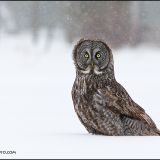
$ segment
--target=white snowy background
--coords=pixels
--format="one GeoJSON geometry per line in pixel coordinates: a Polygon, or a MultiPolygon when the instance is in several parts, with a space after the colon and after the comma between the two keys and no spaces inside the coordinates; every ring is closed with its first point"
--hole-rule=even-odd
{"type": "MultiPolygon", "coordinates": [[[[160,158],[160,137],[117,137],[97,136],[88,134],[79,121],[74,111],[71,96],[71,90],[75,76],[75,71],[72,59],[72,54],[73,45],[67,43],[63,37],[57,32],[57,36],[52,42],[52,46],[49,51],[44,48],[45,35],[43,35],[36,46],[33,45],[30,37],[24,34],[16,37],[1,35],[0,44],[0,149],[5,151],[12,150],[16,151],[17,155],[0,155],[0,158],[160,158]]],[[[160,129],[160,78],[159,74],[160,64],[160,48],[141,46],[136,48],[124,48],[117,50],[113,50],[115,66],[115,72],[117,80],[125,87],[131,96],[137,103],[143,107],[156,123],[160,129]]]]}
{"type": "Polygon", "coordinates": [[[160,23],[158,17],[160,9],[160,3],[156,2],[138,2],[134,1],[130,2],[94,2],[94,4],[90,2],[82,3],[81,1],[76,4],[76,2],[52,2],[52,6],[47,2],[31,2],[0,2],[0,151],[16,151],[16,154],[0,154],[0,159],[7,158],[13,159],[16,158],[112,158],[160,158],[160,138],[152,136],[140,137],[115,137],[89,135],[78,119],[73,106],[71,95],[71,91],[75,76],[75,69],[72,59],[72,51],[77,39],[81,38],[85,33],[97,34],[98,38],[104,35],[108,39],[114,55],[115,73],[117,81],[123,85],[135,102],[142,106],[155,122],[158,128],[160,128],[160,50],[159,42],[160,38],[160,23]],[[68,30],[71,35],[70,42],[67,38],[64,30],[68,30]],[[130,13],[132,15],[129,22],[130,26],[127,26],[128,22],[126,17],[130,17],[130,13]],[[90,15],[93,15],[91,20],[96,20],[97,24],[90,21],[90,15]],[[86,10],[87,6],[91,6],[90,11],[86,10]],[[62,27],[54,26],[55,23],[62,27]],[[111,17],[105,19],[105,15],[111,17]],[[100,16],[105,11],[102,18],[100,16]],[[126,25],[129,30],[124,28],[126,25]],[[115,48],[116,44],[120,47],[115,48]],[[105,9],[106,6],[110,10],[105,9]],[[129,6],[131,10],[127,10],[129,6]]]}

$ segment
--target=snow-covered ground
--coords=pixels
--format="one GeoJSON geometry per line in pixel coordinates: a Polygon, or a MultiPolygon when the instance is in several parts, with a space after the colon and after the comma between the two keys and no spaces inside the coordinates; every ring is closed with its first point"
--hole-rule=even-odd
{"type": "MultiPolygon", "coordinates": [[[[16,151],[17,155],[4,155],[0,154],[0,158],[160,158],[160,137],[117,137],[97,136],[89,135],[79,121],[74,111],[71,96],[71,90],[75,75],[75,71],[71,56],[73,45],[66,43],[64,39],[60,37],[56,37],[52,42],[50,49],[46,50],[43,44],[45,39],[42,36],[37,45],[33,45],[29,35],[22,35],[13,37],[2,35],[0,38],[0,151],[16,151]]],[[[125,48],[118,50],[113,50],[115,66],[115,72],[117,80],[125,87],[131,96],[137,103],[143,107],[156,123],[160,129],[160,71],[160,48],[142,46],[137,48],[125,48]]]]}

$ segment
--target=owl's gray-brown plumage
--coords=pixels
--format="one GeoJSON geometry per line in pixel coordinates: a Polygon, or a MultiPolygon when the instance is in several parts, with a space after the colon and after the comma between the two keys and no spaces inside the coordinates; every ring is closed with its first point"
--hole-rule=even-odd
{"type": "Polygon", "coordinates": [[[145,112],[146,111],[133,101],[127,92],[116,80],[114,74],[114,70],[113,57],[111,49],[107,45],[107,44],[99,40],[87,40],[81,39],[75,47],[73,51],[73,57],[74,63],[76,67],[76,78],[72,90],[72,97],[75,110],[81,122],[85,127],[89,133],[113,136],[137,135],[141,136],[148,135],[160,135],[160,132],[153,121],[145,112]]]}

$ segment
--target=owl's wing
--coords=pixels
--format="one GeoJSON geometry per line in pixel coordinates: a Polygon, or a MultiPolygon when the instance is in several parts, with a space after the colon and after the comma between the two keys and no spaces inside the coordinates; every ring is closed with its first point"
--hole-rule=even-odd
{"type": "Polygon", "coordinates": [[[150,126],[154,128],[156,128],[156,126],[152,119],[146,114],[144,109],[140,107],[140,106],[133,101],[127,92],[123,87],[123,86],[116,82],[116,83],[109,88],[107,89],[98,89],[98,93],[97,94],[102,97],[102,99],[106,102],[103,102],[103,104],[105,103],[107,108],[108,108],[114,112],[115,112],[122,115],[127,116],[131,118],[141,120],[146,123],[150,126]]]}

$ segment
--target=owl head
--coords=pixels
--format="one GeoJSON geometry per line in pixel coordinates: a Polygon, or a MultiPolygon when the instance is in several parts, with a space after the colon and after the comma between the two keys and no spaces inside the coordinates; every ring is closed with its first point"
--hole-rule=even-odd
{"type": "Polygon", "coordinates": [[[82,39],[76,44],[74,49],[73,52],[73,58],[76,69],[79,73],[86,74],[92,74],[99,75],[106,74],[110,72],[114,72],[113,69],[113,57],[111,49],[110,49],[106,43],[100,40],[92,40],[86,39],[88,40],[82,39]]]}

